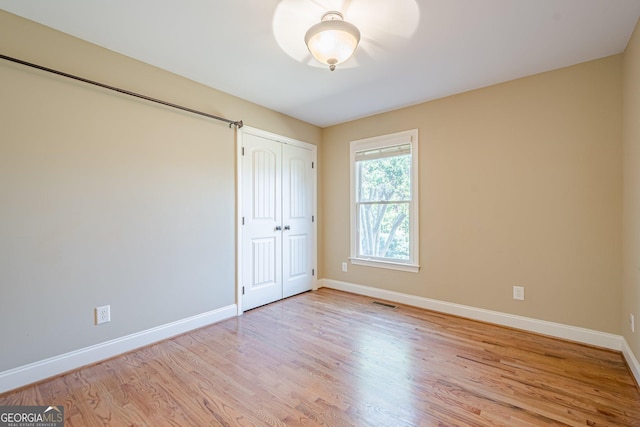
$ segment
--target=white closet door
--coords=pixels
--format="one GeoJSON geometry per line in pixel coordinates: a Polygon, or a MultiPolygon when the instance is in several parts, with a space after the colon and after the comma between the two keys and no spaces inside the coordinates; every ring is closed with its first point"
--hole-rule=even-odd
{"type": "Polygon", "coordinates": [[[241,192],[242,214],[241,261],[242,310],[246,310],[313,289],[315,235],[313,224],[315,187],[312,148],[282,142],[245,132],[242,141],[243,153],[241,161],[241,192]]]}
{"type": "Polygon", "coordinates": [[[244,154],[242,160],[242,198],[244,217],[242,249],[242,265],[243,309],[246,310],[275,301],[283,297],[282,280],[282,236],[281,157],[282,143],[245,133],[243,140],[244,154]]]}
{"type": "Polygon", "coordinates": [[[313,282],[312,272],[313,264],[313,247],[314,243],[312,218],[313,208],[312,152],[308,149],[283,143],[282,150],[282,207],[283,235],[282,239],[283,251],[283,298],[313,289],[313,282]]]}

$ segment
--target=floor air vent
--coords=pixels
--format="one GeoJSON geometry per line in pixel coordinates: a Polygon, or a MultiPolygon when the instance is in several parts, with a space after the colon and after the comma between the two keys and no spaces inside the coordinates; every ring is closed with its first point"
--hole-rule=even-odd
{"type": "Polygon", "coordinates": [[[395,305],[383,302],[375,301],[373,301],[372,304],[381,306],[393,309],[395,309],[398,307],[395,305]]]}

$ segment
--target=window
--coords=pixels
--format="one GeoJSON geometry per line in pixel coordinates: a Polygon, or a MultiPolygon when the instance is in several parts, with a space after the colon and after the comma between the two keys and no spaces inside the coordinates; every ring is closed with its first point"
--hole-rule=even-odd
{"type": "Polygon", "coordinates": [[[351,142],[350,150],[351,176],[351,262],[355,264],[417,272],[419,268],[418,261],[418,130],[413,130],[351,142]]]}

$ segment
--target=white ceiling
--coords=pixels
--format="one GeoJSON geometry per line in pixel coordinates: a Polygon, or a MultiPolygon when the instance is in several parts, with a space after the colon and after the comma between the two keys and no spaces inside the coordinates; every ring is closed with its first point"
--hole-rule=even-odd
{"type": "Polygon", "coordinates": [[[310,123],[323,127],[457,93],[622,52],[640,15],[640,0],[142,0],[0,0],[0,8],[99,45],[310,123]],[[355,55],[333,72],[314,63],[307,54],[303,40],[306,29],[319,20],[323,10],[343,11],[346,20],[361,28],[362,41],[355,55]]]}

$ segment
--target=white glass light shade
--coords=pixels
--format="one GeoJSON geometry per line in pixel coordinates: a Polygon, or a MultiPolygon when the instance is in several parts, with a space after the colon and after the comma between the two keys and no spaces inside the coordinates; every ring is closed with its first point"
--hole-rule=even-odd
{"type": "Polygon", "coordinates": [[[341,13],[337,12],[327,12],[322,18],[321,22],[312,26],[305,34],[305,42],[310,52],[317,61],[329,65],[330,70],[333,71],[336,65],[342,63],[352,56],[360,40],[360,32],[354,25],[344,21],[341,13]]]}

